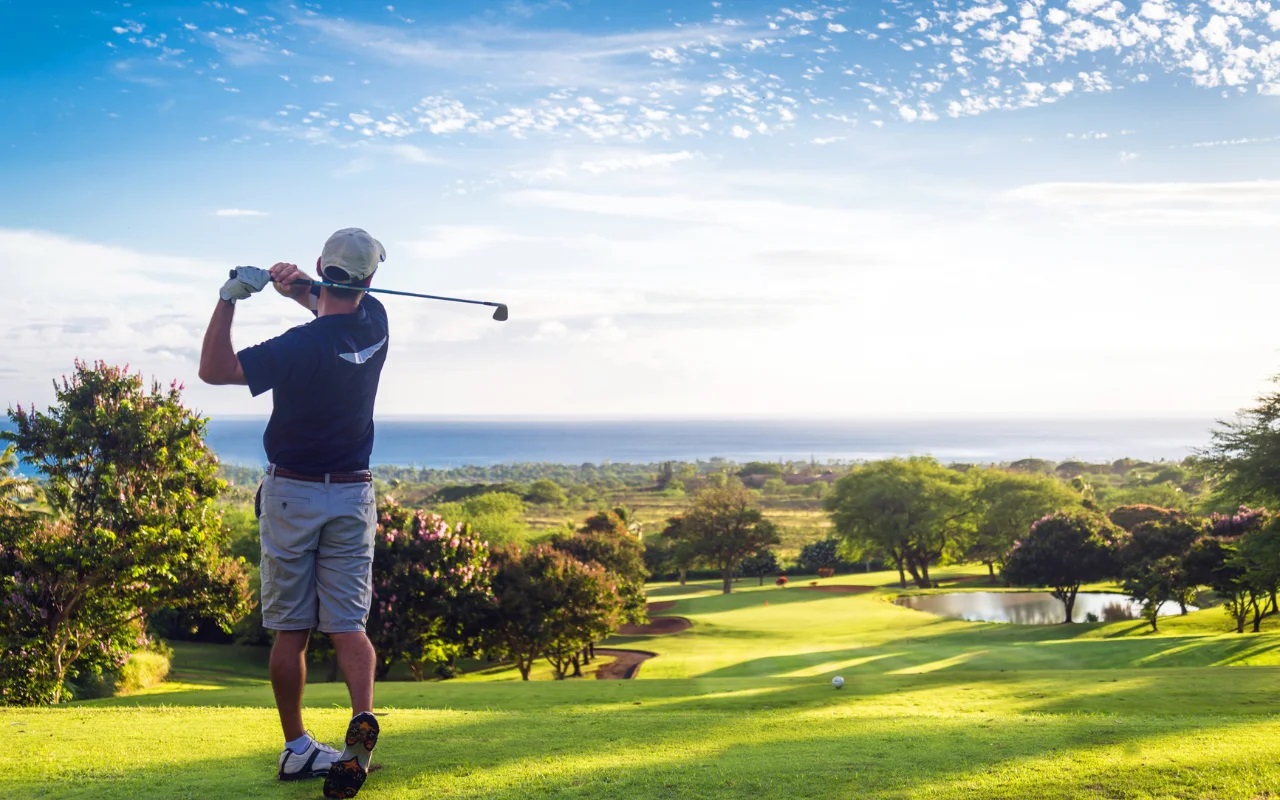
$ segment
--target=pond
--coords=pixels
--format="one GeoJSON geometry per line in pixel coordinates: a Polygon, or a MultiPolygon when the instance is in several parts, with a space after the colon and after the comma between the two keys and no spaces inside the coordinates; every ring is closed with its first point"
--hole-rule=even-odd
{"type": "MultiPolygon", "coordinates": [[[[906,607],[947,617],[972,621],[1005,622],[1017,624],[1054,624],[1063,622],[1065,614],[1064,604],[1047,592],[958,592],[954,593],[898,597],[895,603],[906,607]]],[[[1141,604],[1120,594],[1080,592],[1077,596],[1073,611],[1073,622],[1085,622],[1091,612],[1099,621],[1141,619],[1141,604]]],[[[1160,616],[1176,615],[1181,611],[1176,603],[1168,602],[1161,607],[1160,616]]]]}

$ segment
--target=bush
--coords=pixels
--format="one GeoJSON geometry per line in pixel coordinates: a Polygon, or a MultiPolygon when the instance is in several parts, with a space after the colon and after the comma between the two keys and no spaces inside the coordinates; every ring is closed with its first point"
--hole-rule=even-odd
{"type": "Polygon", "coordinates": [[[1147,504],[1135,504],[1116,507],[1109,512],[1108,517],[1112,524],[1131,532],[1140,525],[1152,522],[1159,522],[1176,520],[1185,516],[1182,512],[1175,510],[1147,504]]]}
{"type": "Polygon", "coordinates": [[[494,545],[526,541],[531,534],[525,517],[525,506],[521,496],[510,492],[488,492],[467,499],[460,503],[442,503],[431,509],[435,515],[469,526],[475,535],[482,537],[494,545]]]}
{"type": "Polygon", "coordinates": [[[173,649],[161,641],[144,639],[145,645],[129,654],[119,667],[102,671],[82,671],[71,678],[68,683],[72,695],[78,700],[95,699],[132,694],[163,683],[170,671],[173,649]]]}
{"type": "Polygon", "coordinates": [[[130,694],[162,684],[171,670],[171,655],[153,650],[133,652],[122,668],[116,681],[115,694],[120,695],[130,694]]]}
{"type": "Polygon", "coordinates": [[[833,570],[840,567],[843,563],[838,553],[839,540],[833,537],[805,545],[802,549],[797,561],[797,571],[807,574],[821,574],[820,570],[827,568],[833,570]]]}
{"type": "Polygon", "coordinates": [[[524,501],[537,505],[563,506],[567,503],[568,499],[562,488],[556,483],[549,479],[540,479],[535,481],[524,496],[524,501]]]}

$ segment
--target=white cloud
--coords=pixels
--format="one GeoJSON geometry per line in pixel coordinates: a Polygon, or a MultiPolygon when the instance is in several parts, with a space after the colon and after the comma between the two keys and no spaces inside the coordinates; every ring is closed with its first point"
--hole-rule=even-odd
{"type": "Polygon", "coordinates": [[[219,209],[213,212],[215,216],[224,217],[264,217],[269,215],[268,212],[257,210],[234,208],[228,208],[224,209],[219,209]]]}
{"type": "Polygon", "coordinates": [[[694,155],[689,150],[669,153],[653,153],[635,154],[606,159],[586,161],[581,162],[580,168],[589,173],[596,175],[623,170],[635,170],[669,166],[681,162],[693,159],[694,155]]]}
{"type": "Polygon", "coordinates": [[[0,229],[0,261],[7,263],[41,263],[41,270],[14,270],[5,278],[16,299],[0,323],[0,334],[11,348],[7,363],[19,377],[4,384],[12,400],[41,400],[49,396],[48,381],[57,375],[69,373],[76,358],[122,364],[166,382],[174,378],[194,382],[196,359],[208,314],[216,301],[216,289],[226,280],[226,265],[179,257],[171,257],[93,243],[44,231],[0,229]]]}
{"type": "MultiPolygon", "coordinates": [[[[1204,10],[1181,0],[1145,0],[1128,6],[1116,0],[1069,0],[1063,2],[974,0],[960,5],[938,4],[920,14],[890,3],[867,30],[837,22],[843,10],[810,3],[746,20],[709,19],[628,31],[566,29],[471,22],[442,27],[361,22],[309,9],[276,24],[238,19],[236,27],[192,32],[180,27],[172,34],[216,51],[227,64],[241,67],[281,59],[286,42],[312,61],[322,51],[335,71],[311,77],[316,84],[349,82],[344,68],[366,82],[365,68],[394,64],[402,86],[448,85],[451,93],[413,103],[401,97],[392,117],[375,121],[365,110],[334,108],[334,116],[349,116],[357,130],[334,129],[331,119],[317,126],[280,126],[285,135],[348,146],[353,137],[491,136],[576,138],[617,144],[751,134],[771,135],[806,122],[795,106],[764,102],[785,94],[800,103],[830,105],[832,114],[878,127],[886,124],[865,102],[882,90],[901,122],[931,121],[942,111],[954,118],[1077,101],[1076,94],[1107,92],[1167,75],[1188,77],[1202,88],[1238,87],[1265,94],[1280,90],[1280,42],[1273,41],[1280,14],[1264,2],[1213,0],[1204,10]],[[832,41],[834,34],[884,43],[913,54],[910,64],[832,41]]],[[[134,21],[121,23],[116,44],[148,52],[159,44],[158,22],[148,19],[148,37],[134,21]]],[[[121,59],[112,68],[125,79],[160,80],[121,59]]],[[[200,64],[199,57],[182,56],[188,66],[200,64]]]]}
{"type": "Polygon", "coordinates": [[[1253,227],[1280,224],[1280,181],[1260,181],[1232,182],[1052,182],[1027,185],[1005,192],[1003,197],[1007,201],[1071,213],[1112,225],[1169,225],[1207,227],[1253,227]]]}

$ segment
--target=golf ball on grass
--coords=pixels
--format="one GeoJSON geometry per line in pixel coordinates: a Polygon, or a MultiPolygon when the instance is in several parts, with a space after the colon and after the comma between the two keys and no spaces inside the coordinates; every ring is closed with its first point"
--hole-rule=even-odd
{"type": "Polygon", "coordinates": [[[837,676],[832,679],[832,685],[837,689],[841,689],[844,684],[844,680],[841,676],[837,676]]]}

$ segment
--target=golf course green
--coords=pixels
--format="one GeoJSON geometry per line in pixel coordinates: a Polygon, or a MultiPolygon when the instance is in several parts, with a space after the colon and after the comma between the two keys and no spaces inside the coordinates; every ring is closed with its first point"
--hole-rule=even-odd
{"type": "MultiPolygon", "coordinates": [[[[512,668],[488,669],[445,682],[384,682],[377,689],[383,733],[363,798],[854,798],[1273,798],[1280,794],[1280,636],[1273,617],[1259,634],[1234,634],[1221,607],[1163,619],[1156,634],[1143,621],[1031,626],[950,620],[894,605],[896,572],[824,578],[821,586],[850,586],[850,591],[816,591],[807,577],[794,577],[788,588],[742,580],[728,596],[715,583],[650,585],[650,602],[674,602],[658,614],[685,617],[692,627],[671,634],[612,638],[606,646],[654,652],[633,680],[553,679],[544,662],[525,683],[512,668]]],[[[11,745],[5,749],[8,795],[23,798],[109,798],[320,797],[319,781],[283,784],[274,779],[280,736],[262,649],[178,643],[169,682],[141,694],[47,708],[0,708],[11,745]]],[[[319,738],[332,741],[348,719],[343,686],[314,682],[307,687],[307,724],[319,738]]],[[[945,590],[981,583],[956,582],[985,569],[940,571],[945,590]]]]}

